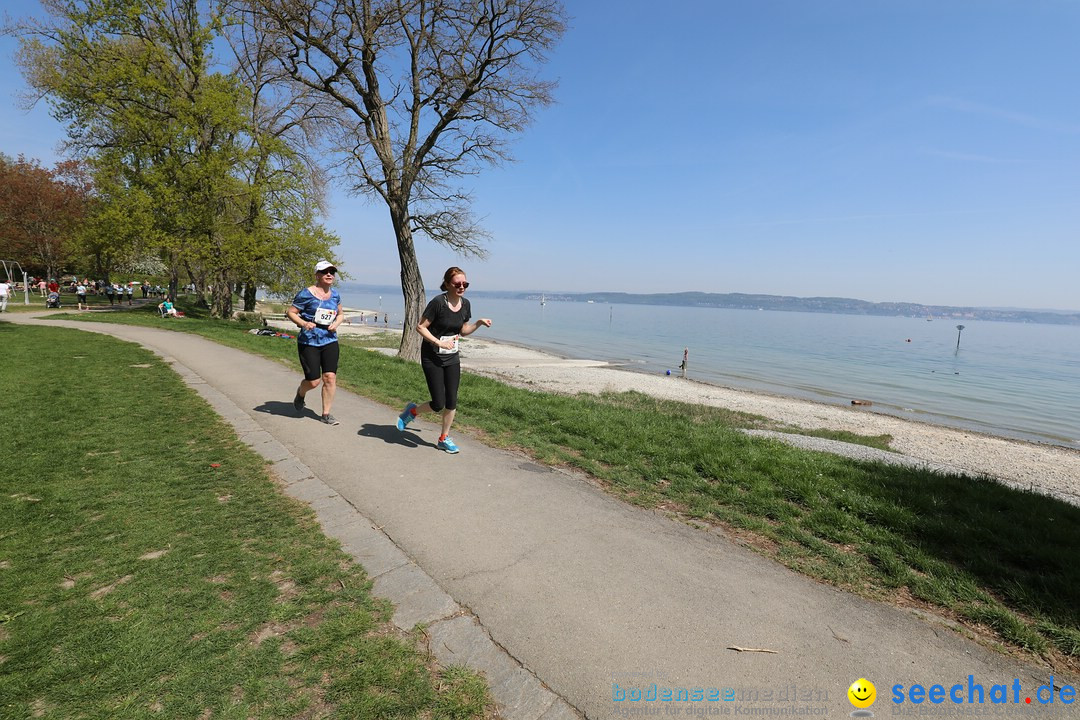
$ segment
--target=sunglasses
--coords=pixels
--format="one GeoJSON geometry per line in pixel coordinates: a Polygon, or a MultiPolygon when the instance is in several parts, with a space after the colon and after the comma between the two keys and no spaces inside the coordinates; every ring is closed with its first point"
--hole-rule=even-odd
{"type": "Polygon", "coordinates": [[[328,269],[320,272],[319,274],[326,275],[336,275],[336,269],[328,269]]]}
{"type": "Polygon", "coordinates": [[[470,286],[470,283],[466,281],[462,282],[453,282],[452,285],[459,288],[466,289],[470,286]]]}

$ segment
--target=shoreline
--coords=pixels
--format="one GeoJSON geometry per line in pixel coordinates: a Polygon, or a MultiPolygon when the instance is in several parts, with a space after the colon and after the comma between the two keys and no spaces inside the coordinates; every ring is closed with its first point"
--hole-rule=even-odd
{"type": "MultiPolygon", "coordinates": [[[[929,463],[951,465],[958,472],[995,479],[1016,488],[1040,492],[1080,506],[1080,450],[1057,445],[1003,437],[885,414],[863,407],[848,407],[754,390],[743,390],[680,377],[637,372],[605,361],[569,358],[518,344],[473,336],[462,338],[462,368],[520,388],[565,394],[635,391],[659,398],[746,412],[803,429],[827,428],[867,435],[887,434],[893,438],[891,448],[899,453],[929,463]]],[[[366,324],[340,326],[342,335],[367,335],[399,329],[366,324]]],[[[348,314],[371,312],[347,308],[348,314]]]]}

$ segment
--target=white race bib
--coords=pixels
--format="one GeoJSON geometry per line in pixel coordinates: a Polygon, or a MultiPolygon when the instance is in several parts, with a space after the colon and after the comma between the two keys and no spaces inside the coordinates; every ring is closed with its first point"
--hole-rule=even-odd
{"type": "Polygon", "coordinates": [[[454,354],[458,352],[458,335],[452,335],[448,336],[443,336],[439,338],[441,343],[448,340],[452,341],[453,345],[451,349],[446,349],[442,347],[438,347],[438,354],[445,355],[454,354]]]}
{"type": "Polygon", "coordinates": [[[335,318],[337,313],[335,309],[326,308],[320,307],[315,311],[313,321],[316,325],[323,326],[329,326],[335,318]]]}

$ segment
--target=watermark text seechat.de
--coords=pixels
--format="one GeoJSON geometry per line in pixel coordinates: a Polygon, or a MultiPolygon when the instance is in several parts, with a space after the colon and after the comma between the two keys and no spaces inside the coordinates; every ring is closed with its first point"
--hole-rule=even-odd
{"type": "Polygon", "coordinates": [[[907,703],[918,704],[928,703],[937,705],[944,704],[1019,704],[1030,705],[1034,703],[1045,705],[1060,703],[1064,705],[1070,705],[1076,701],[1076,689],[1070,685],[1056,686],[1052,676],[1049,682],[1038,687],[1034,693],[1028,694],[1023,691],[1020,679],[1016,679],[1010,684],[991,684],[988,689],[976,682],[973,675],[969,675],[966,683],[956,683],[947,688],[940,684],[934,684],[928,687],[918,683],[907,686],[900,684],[892,685],[890,700],[895,704],[900,705],[907,703]]]}

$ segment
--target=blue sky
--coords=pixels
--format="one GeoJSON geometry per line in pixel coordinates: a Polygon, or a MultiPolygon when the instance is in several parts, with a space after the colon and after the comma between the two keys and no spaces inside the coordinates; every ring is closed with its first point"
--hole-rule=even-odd
{"type": "MultiPolygon", "coordinates": [[[[462,259],[420,237],[418,253],[427,286],[435,287],[447,265],[460,264],[478,288],[503,290],[669,292],[686,290],[842,297],[932,304],[1080,309],[1080,3],[1070,0],[680,0],[660,4],[635,0],[567,1],[572,25],[547,66],[546,75],[559,80],[555,105],[542,111],[512,146],[516,161],[471,180],[478,213],[493,236],[488,260],[462,259]]],[[[340,259],[354,281],[395,284],[400,273],[387,210],[336,190],[327,224],[341,236],[340,259]]],[[[42,107],[29,115],[10,107],[0,109],[0,150],[52,160],[62,131],[42,107]]],[[[9,96],[23,86],[11,59],[13,43],[4,37],[0,89],[9,96]]],[[[8,12],[36,12],[36,2],[16,0],[8,12]]]]}

